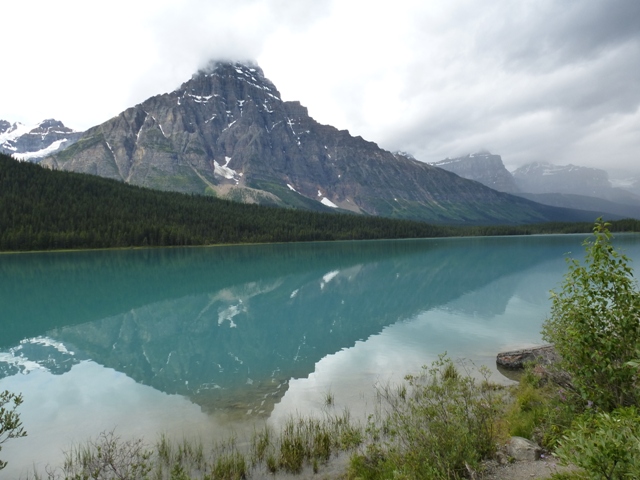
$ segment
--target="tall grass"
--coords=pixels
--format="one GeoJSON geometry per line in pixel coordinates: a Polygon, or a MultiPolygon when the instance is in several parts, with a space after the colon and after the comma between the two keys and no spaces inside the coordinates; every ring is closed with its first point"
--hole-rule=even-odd
{"type": "Polygon", "coordinates": [[[30,478],[34,480],[110,480],[115,479],[138,480],[189,480],[193,479],[214,480],[241,480],[258,473],[274,473],[281,471],[296,474],[308,467],[317,473],[334,455],[354,449],[362,443],[364,429],[351,420],[349,411],[339,413],[326,412],[322,418],[310,417],[290,417],[278,432],[266,425],[240,446],[235,436],[206,447],[202,440],[173,440],[162,434],[154,445],[148,445],[141,439],[130,440],[122,439],[113,431],[105,432],[81,445],[72,447],[65,455],[63,466],[47,466],[44,474],[35,472],[30,478]]]}

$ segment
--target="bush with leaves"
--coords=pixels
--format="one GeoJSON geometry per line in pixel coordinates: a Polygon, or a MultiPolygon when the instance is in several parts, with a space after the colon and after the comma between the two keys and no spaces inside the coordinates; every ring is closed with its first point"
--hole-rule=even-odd
{"type": "MultiPolygon", "coordinates": [[[[0,392],[0,452],[2,449],[1,445],[10,439],[23,437],[27,434],[22,425],[19,415],[16,410],[23,402],[22,394],[17,395],[8,391],[0,392]]],[[[0,470],[2,470],[8,462],[0,460],[0,470]]]]}
{"type": "Polygon", "coordinates": [[[570,427],[577,412],[582,410],[582,405],[578,398],[569,394],[564,387],[560,387],[546,378],[546,369],[529,363],[525,369],[517,384],[509,388],[512,399],[506,411],[505,421],[508,426],[510,435],[523,437],[534,441],[546,449],[553,450],[562,434],[570,427]]]}
{"type": "Polygon", "coordinates": [[[611,243],[612,237],[607,224],[598,219],[593,230],[594,238],[585,242],[586,254],[584,264],[571,259],[568,272],[559,292],[552,292],[552,307],[550,316],[543,325],[543,338],[553,344],[562,358],[559,367],[571,375],[573,386],[585,403],[590,402],[598,408],[607,411],[623,406],[639,405],[640,396],[637,386],[638,372],[628,363],[637,357],[636,352],[640,344],[640,296],[627,257],[615,250],[611,243]]]}
{"type": "Polygon", "coordinates": [[[576,465],[582,469],[578,474],[580,478],[613,480],[620,479],[640,478],[640,416],[635,407],[628,407],[615,410],[610,413],[602,412],[585,414],[577,419],[573,427],[562,438],[555,454],[563,463],[576,465]]]}
{"type": "Polygon", "coordinates": [[[124,479],[131,480],[146,479],[152,467],[150,459],[153,453],[141,439],[133,440],[123,440],[112,431],[102,432],[96,440],[89,440],[85,445],[81,445],[65,453],[65,461],[60,473],[55,470],[48,469],[48,480],[101,480],[124,479]]]}
{"type": "Polygon", "coordinates": [[[478,467],[480,460],[494,454],[501,437],[501,427],[500,416],[504,408],[502,389],[488,382],[488,370],[482,369],[480,382],[467,371],[461,374],[450,359],[442,357],[430,367],[425,367],[420,375],[406,377],[406,383],[396,389],[389,387],[380,391],[384,410],[378,418],[372,416],[368,429],[371,439],[365,453],[352,456],[349,478],[378,479],[386,478],[437,479],[454,479],[465,478],[478,467]]]}

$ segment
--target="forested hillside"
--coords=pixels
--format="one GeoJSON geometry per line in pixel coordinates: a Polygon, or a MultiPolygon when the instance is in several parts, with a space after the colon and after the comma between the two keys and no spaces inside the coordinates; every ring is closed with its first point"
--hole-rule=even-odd
{"type": "Polygon", "coordinates": [[[19,250],[215,244],[413,237],[444,235],[444,230],[419,222],[400,221],[346,214],[322,214],[305,211],[243,204],[207,197],[163,192],[132,186],[90,175],[51,171],[34,164],[18,162],[4,155],[0,155],[0,250],[19,250]]]}
{"type": "MultiPolygon", "coordinates": [[[[152,246],[203,245],[222,244],[434,237],[441,236],[518,234],[561,232],[588,232],[592,224],[550,224],[534,226],[511,226],[457,227],[435,226],[426,223],[347,214],[324,213],[244,204],[208,197],[150,190],[90,175],[48,170],[38,165],[15,160],[5,155],[0,155],[0,250],[5,251],[152,246]]],[[[639,221],[623,221],[614,223],[621,230],[639,230],[639,221]]]]}

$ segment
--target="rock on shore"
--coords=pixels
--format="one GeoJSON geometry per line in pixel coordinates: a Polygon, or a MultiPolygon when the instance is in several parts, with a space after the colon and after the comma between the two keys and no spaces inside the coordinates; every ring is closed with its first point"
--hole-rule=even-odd
{"type": "Polygon", "coordinates": [[[496,362],[498,366],[509,369],[523,369],[526,363],[533,362],[544,365],[550,365],[558,360],[558,356],[553,345],[545,345],[543,346],[535,347],[503,352],[497,354],[496,362]]]}

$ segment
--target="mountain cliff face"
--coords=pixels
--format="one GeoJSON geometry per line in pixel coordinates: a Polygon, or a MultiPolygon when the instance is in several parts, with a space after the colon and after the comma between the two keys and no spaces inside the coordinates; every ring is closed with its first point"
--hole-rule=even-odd
{"type": "Polygon", "coordinates": [[[40,159],[72,144],[81,136],[83,132],[76,132],[66,126],[61,122],[54,119],[47,119],[36,125],[27,126],[17,122],[12,124],[5,120],[0,120],[0,152],[21,160],[39,161],[40,159]]]}
{"type": "Polygon", "coordinates": [[[449,158],[431,164],[435,166],[454,173],[464,178],[477,181],[493,189],[503,192],[512,193],[516,193],[520,191],[512,175],[505,167],[500,155],[493,155],[487,152],[468,154],[467,156],[450,159],[449,158]]]}
{"type": "Polygon", "coordinates": [[[279,92],[256,65],[235,63],[212,63],[173,92],[156,96],[87,131],[76,144],[42,161],[48,167],[94,174],[152,188],[218,196],[234,200],[312,209],[341,209],[357,213],[451,223],[525,223],[567,218],[567,213],[539,206],[532,202],[506,195],[424,163],[380,149],[376,144],[314,121],[300,102],[282,102],[279,92]]]}

